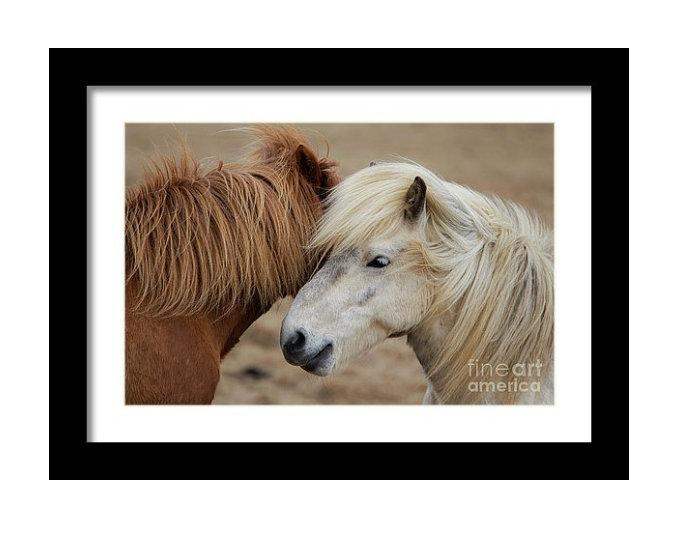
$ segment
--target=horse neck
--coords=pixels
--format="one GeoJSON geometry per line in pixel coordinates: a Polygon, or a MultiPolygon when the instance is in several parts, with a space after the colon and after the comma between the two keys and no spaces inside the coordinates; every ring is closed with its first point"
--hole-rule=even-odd
{"type": "MultiPolygon", "coordinates": [[[[414,350],[417,358],[424,371],[428,385],[428,389],[424,399],[424,404],[459,403],[459,396],[448,399],[430,379],[429,373],[443,346],[444,340],[449,333],[450,327],[457,319],[458,314],[454,311],[449,311],[441,315],[426,319],[408,335],[408,343],[414,350]]],[[[549,404],[553,402],[553,375],[554,377],[552,354],[545,359],[546,365],[541,380],[541,391],[536,393],[531,392],[518,394],[516,402],[520,404],[549,404]]],[[[488,396],[483,396],[479,402],[484,403],[490,402],[488,396]]]]}
{"type": "Polygon", "coordinates": [[[419,362],[422,367],[430,389],[432,392],[432,403],[437,402],[437,394],[429,378],[429,373],[440,350],[443,341],[447,335],[450,322],[450,312],[445,314],[427,319],[419,324],[408,336],[407,340],[409,345],[412,347],[419,362]]]}
{"type": "Polygon", "coordinates": [[[234,347],[239,340],[241,335],[249,328],[251,324],[259,318],[265,311],[256,301],[241,309],[234,309],[227,313],[219,314],[207,314],[210,336],[211,334],[221,348],[219,356],[224,357],[234,347]]]}
{"type": "MultiPolygon", "coordinates": [[[[209,342],[210,346],[218,351],[220,357],[225,356],[235,345],[239,341],[240,337],[250,326],[256,320],[267,310],[255,300],[243,307],[236,307],[223,311],[212,311],[180,317],[190,319],[197,327],[197,334],[209,342]]],[[[133,310],[132,304],[136,302],[138,292],[137,283],[133,280],[126,283],[126,301],[127,313],[139,314],[133,310]]],[[[172,316],[171,319],[180,316],[172,316]]]]}

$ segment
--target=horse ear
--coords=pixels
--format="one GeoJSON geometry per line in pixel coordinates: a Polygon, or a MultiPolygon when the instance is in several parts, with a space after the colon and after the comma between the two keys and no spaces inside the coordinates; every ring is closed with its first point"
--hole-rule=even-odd
{"type": "Polygon", "coordinates": [[[412,184],[408,189],[405,197],[404,212],[404,216],[407,221],[413,222],[417,220],[425,208],[426,194],[427,188],[425,182],[418,175],[412,184]]]}
{"type": "Polygon", "coordinates": [[[295,157],[300,174],[312,183],[316,188],[324,188],[328,187],[325,183],[326,179],[325,175],[322,171],[318,160],[315,154],[308,148],[301,143],[296,150],[295,157]]]}

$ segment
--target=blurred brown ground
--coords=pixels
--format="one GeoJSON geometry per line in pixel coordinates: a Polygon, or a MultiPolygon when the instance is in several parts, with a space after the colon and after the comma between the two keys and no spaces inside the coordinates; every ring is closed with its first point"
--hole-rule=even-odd
{"type": "MultiPolygon", "coordinates": [[[[459,182],[480,191],[492,193],[514,200],[539,213],[553,227],[553,124],[310,124],[300,126],[320,148],[329,145],[331,156],[340,162],[344,177],[374,160],[400,156],[412,159],[449,180],[459,182]]],[[[404,338],[386,341],[333,377],[318,378],[286,363],[278,346],[280,323],[290,304],[290,299],[278,303],[246,331],[237,345],[224,360],[214,403],[265,403],[412,404],[421,402],[425,387],[422,371],[404,338]]],[[[126,128],[126,186],[138,183],[144,159],[158,149],[165,152],[183,135],[198,158],[219,158],[229,161],[241,152],[246,140],[240,133],[228,131],[242,125],[232,124],[128,124],[126,128]]]]}

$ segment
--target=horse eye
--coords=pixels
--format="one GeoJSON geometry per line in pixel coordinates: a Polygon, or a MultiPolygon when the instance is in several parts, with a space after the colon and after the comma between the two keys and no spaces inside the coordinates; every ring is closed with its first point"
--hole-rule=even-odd
{"type": "Polygon", "coordinates": [[[380,268],[386,267],[390,262],[388,258],[380,255],[381,256],[377,256],[367,264],[367,267],[380,268]]]}

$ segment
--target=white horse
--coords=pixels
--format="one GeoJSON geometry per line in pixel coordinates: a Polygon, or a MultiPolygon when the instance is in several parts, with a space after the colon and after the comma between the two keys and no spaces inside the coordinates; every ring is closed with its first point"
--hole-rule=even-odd
{"type": "Polygon", "coordinates": [[[329,253],[323,266],[299,292],[282,324],[281,346],[287,361],[317,375],[327,375],[349,358],[363,353],[388,337],[405,335],[424,370],[429,384],[424,403],[553,403],[553,268],[552,235],[541,221],[517,204],[491,197],[443,180],[420,165],[402,162],[373,164],[342,181],[329,195],[327,209],[312,244],[329,253]]]}

